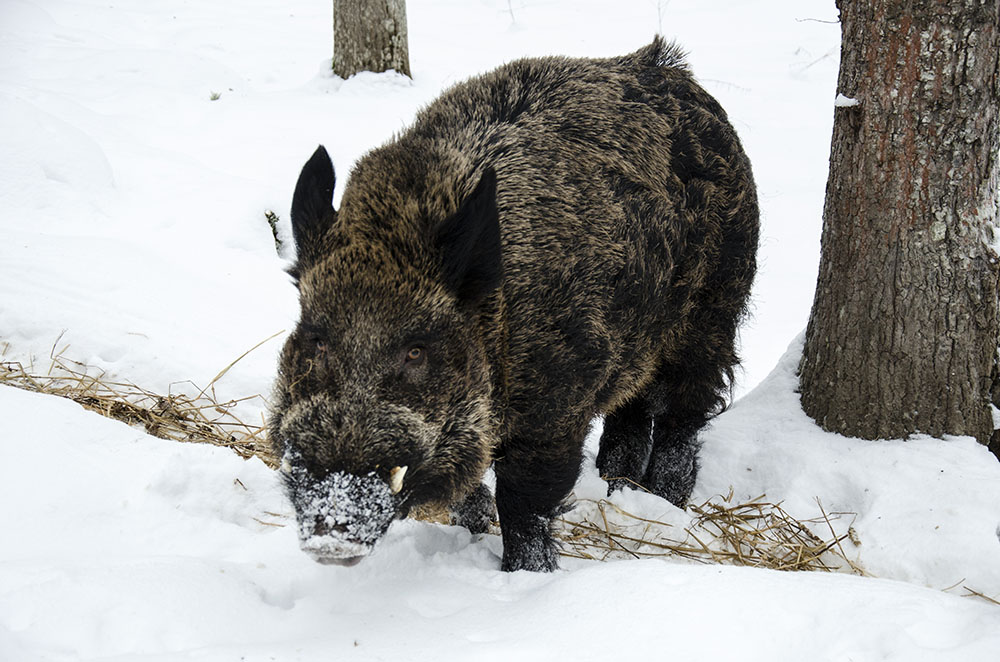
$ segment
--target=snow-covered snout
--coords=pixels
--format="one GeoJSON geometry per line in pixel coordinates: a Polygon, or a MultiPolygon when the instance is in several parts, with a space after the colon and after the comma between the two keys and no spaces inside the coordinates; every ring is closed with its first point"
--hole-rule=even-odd
{"type": "Polygon", "coordinates": [[[375,543],[382,537],[397,514],[407,466],[394,467],[390,472],[388,483],[375,472],[360,476],[345,472],[333,472],[318,480],[310,474],[300,456],[295,451],[288,451],[283,459],[282,466],[287,492],[296,509],[297,527],[301,548],[315,560],[323,564],[354,565],[370,553],[375,543]]]}

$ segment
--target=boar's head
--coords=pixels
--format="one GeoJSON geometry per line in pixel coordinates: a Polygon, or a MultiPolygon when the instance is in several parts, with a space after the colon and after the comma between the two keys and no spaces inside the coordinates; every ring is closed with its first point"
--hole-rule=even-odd
{"type": "Polygon", "coordinates": [[[358,165],[338,213],[332,208],[333,166],[322,145],[303,168],[292,201],[292,226],[299,259],[291,271],[299,288],[301,318],[282,350],[268,433],[276,452],[280,453],[287,491],[296,511],[301,545],[316,561],[351,565],[370,552],[392,522],[417,504],[453,501],[476,486],[490,460],[496,437],[490,370],[479,312],[496,289],[500,279],[500,242],[495,199],[495,175],[487,168],[476,185],[453,193],[453,209],[435,209],[446,205],[411,198],[421,190],[396,185],[358,165]]]}

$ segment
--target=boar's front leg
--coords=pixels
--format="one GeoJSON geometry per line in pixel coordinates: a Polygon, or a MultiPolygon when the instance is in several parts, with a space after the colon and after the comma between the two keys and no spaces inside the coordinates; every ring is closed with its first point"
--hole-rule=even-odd
{"type": "Polygon", "coordinates": [[[503,454],[495,460],[496,486],[496,503],[503,540],[503,556],[501,566],[502,571],[530,570],[535,571],[554,571],[558,566],[557,559],[558,553],[550,531],[551,519],[560,513],[563,502],[574,486],[579,473],[582,457],[582,444],[573,440],[542,446],[537,443],[524,440],[513,440],[504,445],[503,454]]]}
{"type": "Polygon", "coordinates": [[[450,506],[450,518],[452,524],[465,527],[473,534],[480,534],[488,532],[490,523],[496,518],[496,512],[493,495],[487,486],[481,483],[461,501],[450,506]]]}

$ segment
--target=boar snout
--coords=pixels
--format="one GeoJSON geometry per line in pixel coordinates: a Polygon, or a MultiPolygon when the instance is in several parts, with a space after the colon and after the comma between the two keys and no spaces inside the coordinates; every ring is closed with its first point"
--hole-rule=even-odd
{"type": "Polygon", "coordinates": [[[401,500],[399,494],[407,467],[397,467],[393,469],[387,481],[374,472],[361,476],[345,472],[333,472],[319,479],[310,473],[297,453],[290,451],[285,456],[282,467],[289,494],[296,512],[298,534],[301,548],[316,561],[326,564],[353,565],[369,554],[377,541],[383,536],[398,513],[401,500]]]}

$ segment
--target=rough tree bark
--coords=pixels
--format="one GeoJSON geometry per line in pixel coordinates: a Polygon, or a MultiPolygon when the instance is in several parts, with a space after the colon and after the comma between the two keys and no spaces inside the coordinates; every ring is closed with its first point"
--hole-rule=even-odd
{"type": "Polygon", "coordinates": [[[830,166],[825,202],[820,271],[800,369],[801,401],[806,412],[828,430],[870,439],[906,437],[913,433],[971,435],[988,444],[994,431],[990,396],[997,386],[997,351],[1000,332],[996,243],[1000,90],[1000,0],[837,0],[842,26],[842,47],[830,166]]]}
{"type": "Polygon", "coordinates": [[[361,71],[381,72],[391,69],[410,77],[405,0],[333,0],[334,48],[333,70],[335,74],[345,79],[361,71]]]}

